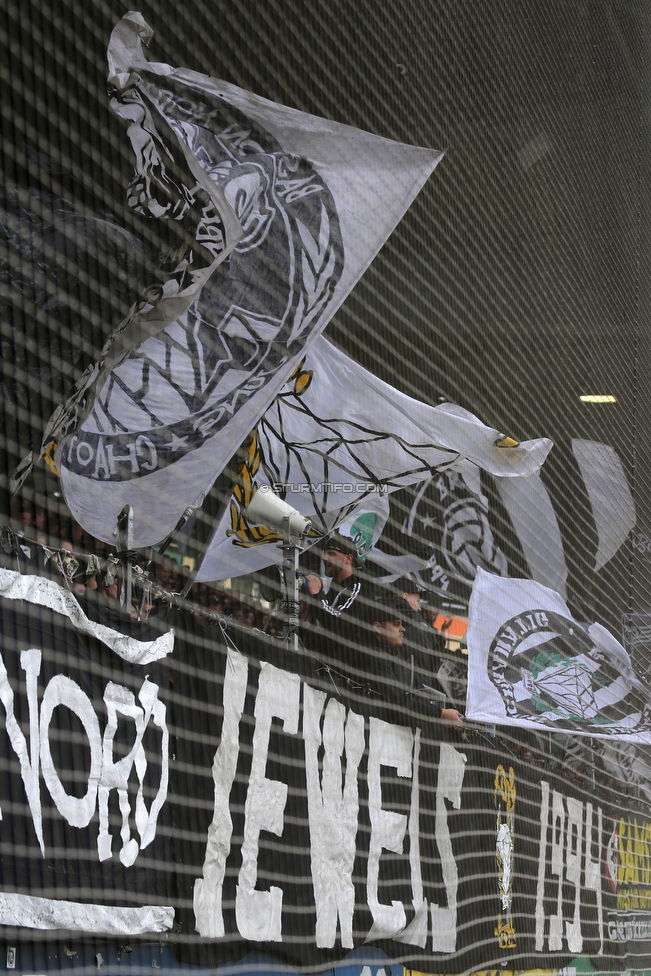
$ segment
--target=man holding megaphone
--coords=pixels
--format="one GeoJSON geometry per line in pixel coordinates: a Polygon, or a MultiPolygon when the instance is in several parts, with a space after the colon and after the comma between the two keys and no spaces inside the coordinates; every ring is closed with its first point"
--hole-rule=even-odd
{"type": "Polygon", "coordinates": [[[309,606],[304,623],[305,645],[324,663],[341,672],[354,684],[364,687],[369,684],[369,676],[362,659],[361,648],[368,645],[370,637],[367,608],[372,601],[369,584],[358,573],[360,563],[354,541],[348,537],[335,532],[325,540],[322,558],[325,575],[332,580],[326,593],[321,577],[313,575],[306,576],[308,599],[304,602],[309,606]]]}

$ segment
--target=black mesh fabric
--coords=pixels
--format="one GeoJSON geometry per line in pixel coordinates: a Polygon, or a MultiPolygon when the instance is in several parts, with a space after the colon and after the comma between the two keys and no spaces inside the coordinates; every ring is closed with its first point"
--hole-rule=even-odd
{"type": "MultiPolygon", "coordinates": [[[[651,670],[651,113],[651,9],[641,0],[491,0],[402,0],[381,4],[361,0],[161,3],[138,8],[154,32],[150,58],[218,77],[276,102],[413,145],[447,150],[446,155],[324,333],[337,347],[393,387],[428,404],[457,403],[518,442],[546,436],[555,444],[540,473],[559,526],[567,572],[567,602],[576,621],[602,624],[622,643],[645,682],[651,670]],[[576,439],[610,446],[618,456],[635,505],[635,526],[605,565],[595,569],[600,537],[586,483],[571,444],[576,439]],[[615,402],[582,402],[585,394],[610,395],[615,402]]],[[[240,626],[241,601],[231,603],[233,641],[252,662],[232,803],[234,832],[224,892],[227,933],[223,940],[205,939],[194,928],[192,885],[201,872],[213,801],[212,761],[221,736],[226,648],[221,631],[185,609],[169,610],[182,656],[155,665],[170,715],[171,792],[157,844],[135,881],[121,868],[82,874],[94,843],[63,830],[50,803],[52,858],[41,866],[2,705],[0,888],[46,898],[91,898],[93,886],[115,885],[122,903],[132,884],[175,906],[175,927],[161,934],[119,937],[1,925],[0,938],[20,972],[200,970],[233,963],[238,971],[318,971],[351,965],[356,976],[395,975],[394,967],[421,973],[540,970],[621,972],[651,968],[651,761],[647,744],[613,760],[598,739],[509,727],[469,726],[464,738],[405,705],[401,715],[374,700],[373,674],[351,686],[308,651],[299,664],[273,641],[240,626]],[[285,886],[283,943],[246,941],[238,932],[235,905],[261,661],[302,680],[363,716],[366,724],[355,884],[354,957],[341,947],[316,949],[303,743],[273,720],[266,777],[289,784],[283,836],[262,835],[257,889],[285,886]],[[426,950],[396,939],[372,937],[366,878],[370,831],[367,783],[370,721],[379,718],[422,731],[422,861],[429,904],[448,905],[436,816],[448,815],[459,880],[456,951],[426,950]],[[500,775],[515,781],[514,935],[501,931],[495,840],[500,775]],[[443,744],[467,756],[462,808],[436,794],[443,744]],[[549,917],[559,908],[562,944],[554,949],[549,917]],[[602,902],[587,882],[596,858],[602,902]],[[571,878],[578,849],[581,895],[571,878]],[[552,869],[538,874],[542,846],[552,869]],[[549,806],[543,844],[539,812],[549,806]],[[578,918],[582,942],[567,928],[578,918]],[[613,862],[622,872],[608,887],[613,862]]],[[[106,558],[109,551],[75,526],[53,471],[41,460],[16,496],[10,498],[10,476],[27,452],[39,450],[45,424],[147,285],[159,281],[162,256],[180,245],[173,227],[133,213],[125,197],[135,162],[121,122],[110,112],[106,88],[106,46],[124,8],[101,0],[5,2],[0,13],[0,68],[3,89],[0,209],[0,481],[3,569],[64,581],[46,547],[106,558]]],[[[18,652],[57,631],[38,694],[54,673],[76,674],[99,709],[110,666],[62,663],[64,640],[47,612],[26,603],[19,612],[5,599],[2,650],[16,698],[26,695],[18,652]]],[[[424,502],[414,487],[395,492],[382,542],[385,553],[443,557],[442,536],[404,530],[420,504],[439,515],[448,504],[434,485],[424,502]]],[[[483,474],[492,538],[511,577],[531,576],[526,553],[494,480],[483,474]]],[[[190,566],[199,556],[236,479],[237,456],[191,519],[182,544],[190,566]]],[[[428,599],[441,628],[466,619],[473,579],[457,569],[444,586],[431,575],[428,599]]],[[[380,901],[411,903],[408,839],[402,853],[380,856],[380,901]]],[[[448,704],[463,705],[466,660],[463,627],[455,644],[451,629],[438,651],[451,664],[448,704]]],[[[69,790],[87,768],[82,734],[73,722],[57,760],[69,790]]],[[[409,815],[410,792],[386,766],[381,791],[385,807],[409,815]]],[[[142,551],[133,557],[159,582],[172,545],[167,555],[142,551]]],[[[279,595],[275,571],[246,585],[255,598],[279,595]]],[[[195,608],[224,610],[210,586],[189,591],[195,608]]],[[[367,570],[374,586],[387,568],[370,558],[367,570]]],[[[29,742],[29,716],[24,707],[18,718],[29,742]]],[[[139,671],[124,681],[136,693],[142,679],[139,671]]],[[[84,565],[68,588],[82,590],[84,565]]],[[[314,553],[302,568],[320,572],[314,553]]],[[[108,888],[95,901],[112,904],[108,888]]]]}

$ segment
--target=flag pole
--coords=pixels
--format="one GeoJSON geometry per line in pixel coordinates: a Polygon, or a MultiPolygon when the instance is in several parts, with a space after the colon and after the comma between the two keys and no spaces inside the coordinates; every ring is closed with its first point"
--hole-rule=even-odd
{"type": "Polygon", "coordinates": [[[157,552],[162,555],[171,544],[175,537],[186,524],[195,511],[194,507],[187,507],[175,526],[165,539],[155,547],[151,548],[157,548],[157,552]]]}
{"type": "Polygon", "coordinates": [[[195,580],[208,552],[212,546],[217,536],[223,518],[230,504],[232,489],[232,484],[231,488],[226,491],[221,502],[210,533],[196,561],[180,594],[181,598],[185,599],[195,580]]]}
{"type": "Polygon", "coordinates": [[[127,503],[118,516],[116,531],[117,537],[116,552],[127,554],[119,569],[119,600],[121,609],[127,613],[131,613],[132,585],[132,571],[131,552],[133,548],[133,507],[127,503]]]}
{"type": "Polygon", "coordinates": [[[291,532],[290,517],[286,516],[282,520],[283,537],[282,548],[283,553],[282,578],[282,611],[285,622],[283,641],[295,652],[299,652],[299,638],[298,633],[300,609],[297,573],[299,554],[302,549],[299,538],[291,532]]]}

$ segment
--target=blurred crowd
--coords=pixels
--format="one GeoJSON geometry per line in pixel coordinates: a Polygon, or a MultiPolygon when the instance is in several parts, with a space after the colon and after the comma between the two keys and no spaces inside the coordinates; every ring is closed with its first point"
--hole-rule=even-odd
{"type": "MultiPolygon", "coordinates": [[[[62,502],[48,494],[37,499],[18,497],[12,503],[10,526],[20,543],[14,542],[15,559],[28,572],[27,562],[33,566],[38,550],[41,554],[41,571],[59,578],[79,597],[91,593],[99,600],[117,609],[119,605],[119,568],[123,561],[115,558],[115,547],[92,537],[75,522],[62,502]]],[[[333,579],[330,589],[328,577],[301,576],[302,600],[301,635],[307,647],[329,658],[327,645],[332,638],[345,643],[352,640],[365,645],[376,642],[377,634],[370,619],[366,625],[363,618],[374,615],[369,609],[386,598],[401,598],[404,588],[415,590],[407,581],[398,581],[392,588],[366,582],[357,602],[353,600],[341,610],[335,605],[334,614],[322,613],[321,601],[308,591],[316,580],[333,601],[343,582],[333,579]]],[[[233,585],[193,583],[183,603],[198,614],[220,616],[242,628],[254,629],[273,637],[282,637],[285,625],[280,606],[279,575],[271,570],[271,583],[264,597],[237,588],[242,579],[234,579],[233,585]]],[[[131,556],[134,583],[130,612],[133,619],[143,619],[167,610],[171,602],[178,603],[188,581],[189,567],[182,563],[180,554],[145,549],[134,551],[131,556]]],[[[433,626],[439,615],[439,610],[412,601],[412,608],[405,604],[405,613],[418,616],[419,627],[426,627],[430,636],[427,641],[440,652],[444,643],[433,626]]],[[[351,566],[352,579],[356,580],[360,567],[350,554],[350,546],[342,560],[351,566]]],[[[339,576],[330,563],[326,563],[326,572],[339,576]]],[[[337,555],[332,553],[329,558],[337,560],[337,555]]],[[[5,542],[5,551],[11,547],[5,542]]]]}
{"type": "MultiPolygon", "coordinates": [[[[92,537],[75,522],[62,504],[51,498],[35,502],[30,499],[16,498],[12,504],[10,526],[19,541],[14,543],[15,559],[26,571],[40,561],[42,571],[62,580],[79,597],[90,594],[117,610],[119,606],[119,561],[114,557],[115,547],[92,537]]],[[[133,568],[133,592],[130,611],[132,619],[142,619],[166,610],[171,602],[176,602],[188,580],[189,568],[181,562],[181,554],[160,553],[154,549],[135,551],[130,558],[133,568]]],[[[243,627],[264,631],[271,636],[280,636],[283,623],[271,612],[268,603],[250,594],[216,584],[196,583],[191,586],[186,604],[200,613],[219,615],[243,627]]],[[[11,544],[5,539],[4,543],[5,555],[11,544]]]]}

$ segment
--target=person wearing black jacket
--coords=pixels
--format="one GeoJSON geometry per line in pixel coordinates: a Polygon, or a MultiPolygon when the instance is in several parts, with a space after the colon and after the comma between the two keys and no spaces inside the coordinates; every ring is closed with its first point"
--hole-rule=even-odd
{"type": "Polygon", "coordinates": [[[447,708],[434,688],[430,686],[428,663],[414,645],[408,647],[404,644],[406,609],[405,601],[400,598],[378,601],[371,615],[373,619],[373,640],[368,658],[372,659],[373,676],[372,681],[386,702],[440,719],[451,725],[463,726],[462,715],[455,709],[447,708]]]}
{"type": "Polygon", "coordinates": [[[440,665],[440,661],[444,654],[444,642],[440,634],[434,630],[422,615],[420,605],[420,596],[416,583],[408,577],[398,579],[390,588],[397,598],[405,602],[400,604],[405,626],[404,644],[409,647],[414,647],[419,650],[427,661],[429,672],[435,675],[440,665]]]}
{"type": "Polygon", "coordinates": [[[461,676],[465,669],[465,661],[459,654],[451,656],[445,647],[445,642],[441,634],[434,629],[421,610],[420,593],[416,583],[410,577],[403,577],[391,584],[391,592],[398,598],[402,598],[401,611],[404,615],[405,633],[403,640],[403,652],[409,653],[413,650],[419,655],[425,672],[427,684],[432,685],[452,703],[463,708],[465,703],[464,680],[461,676]]]}
{"type": "Polygon", "coordinates": [[[368,677],[365,673],[362,648],[368,645],[370,633],[367,609],[371,600],[370,585],[359,572],[359,561],[354,543],[350,538],[334,533],[326,541],[323,553],[323,563],[326,576],[330,577],[330,584],[326,592],[321,579],[313,575],[306,576],[307,594],[303,601],[305,608],[303,627],[303,638],[307,652],[312,652],[320,663],[337,671],[356,686],[365,687],[368,683],[368,677]]]}

